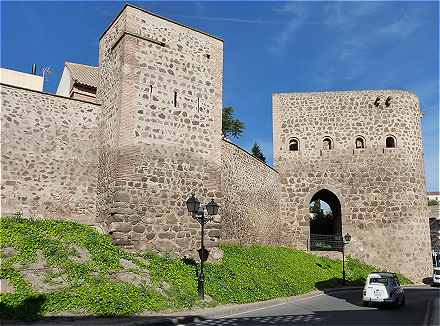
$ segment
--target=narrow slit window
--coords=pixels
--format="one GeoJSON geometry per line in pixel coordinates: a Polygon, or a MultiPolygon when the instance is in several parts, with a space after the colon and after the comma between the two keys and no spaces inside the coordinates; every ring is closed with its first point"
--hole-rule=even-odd
{"type": "Polygon", "coordinates": [[[175,90],[174,95],[174,102],[173,100],[174,104],[174,107],[177,107],[177,93],[175,90]]]}
{"type": "Polygon", "coordinates": [[[201,98],[197,97],[197,108],[200,109],[200,99],[201,98]]]}

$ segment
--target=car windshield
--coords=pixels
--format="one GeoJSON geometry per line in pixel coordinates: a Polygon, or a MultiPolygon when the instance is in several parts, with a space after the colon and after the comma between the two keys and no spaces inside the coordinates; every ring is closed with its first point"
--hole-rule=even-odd
{"type": "Polygon", "coordinates": [[[434,275],[440,275],[440,270],[434,270],[434,275]]]}
{"type": "Polygon", "coordinates": [[[374,284],[374,283],[378,284],[376,283],[387,285],[388,283],[388,279],[383,277],[379,277],[381,278],[371,278],[370,280],[370,284],[374,284]]]}

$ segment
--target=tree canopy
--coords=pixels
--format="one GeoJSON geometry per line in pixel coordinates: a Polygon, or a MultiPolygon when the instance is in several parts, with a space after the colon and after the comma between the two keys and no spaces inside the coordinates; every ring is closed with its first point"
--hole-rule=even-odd
{"type": "Polygon", "coordinates": [[[261,150],[260,146],[255,142],[252,147],[251,151],[253,156],[254,156],[260,160],[264,162],[266,162],[266,159],[261,150]]]}
{"type": "Polygon", "coordinates": [[[244,123],[234,117],[234,109],[231,107],[225,107],[222,112],[222,133],[225,138],[232,136],[233,137],[238,138],[242,133],[245,128],[244,123]]]}

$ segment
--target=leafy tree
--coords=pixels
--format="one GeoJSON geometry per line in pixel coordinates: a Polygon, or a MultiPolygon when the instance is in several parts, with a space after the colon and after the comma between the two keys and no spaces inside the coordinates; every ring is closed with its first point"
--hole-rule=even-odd
{"type": "Polygon", "coordinates": [[[318,234],[333,234],[333,217],[332,213],[325,213],[321,207],[321,203],[319,199],[314,201],[310,205],[310,211],[313,215],[310,220],[311,233],[318,234]]]}
{"type": "Polygon", "coordinates": [[[428,201],[428,206],[432,206],[439,205],[439,201],[435,199],[431,199],[429,200],[428,201]]]}
{"type": "Polygon", "coordinates": [[[251,150],[253,156],[254,156],[260,160],[264,162],[266,162],[266,159],[261,150],[259,145],[256,143],[254,143],[251,150]]]}
{"type": "Polygon", "coordinates": [[[310,205],[310,213],[313,213],[314,215],[313,219],[319,220],[325,217],[325,215],[322,208],[321,210],[321,207],[320,200],[314,200],[310,205]]]}
{"type": "Polygon", "coordinates": [[[245,128],[244,123],[239,120],[233,116],[235,110],[231,107],[225,107],[222,112],[222,133],[225,138],[232,136],[236,138],[238,138],[241,134],[245,128]]]}

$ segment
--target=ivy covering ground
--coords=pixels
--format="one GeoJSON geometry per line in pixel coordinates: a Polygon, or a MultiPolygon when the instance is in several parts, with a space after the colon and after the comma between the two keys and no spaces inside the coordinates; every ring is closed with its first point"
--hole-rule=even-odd
{"type": "MultiPolygon", "coordinates": [[[[94,228],[73,222],[48,220],[31,220],[18,217],[2,217],[0,221],[0,245],[2,252],[0,279],[7,279],[9,284],[15,288],[15,292],[0,294],[0,315],[6,318],[34,319],[51,313],[74,312],[106,316],[126,316],[143,311],[176,310],[204,306],[197,298],[197,265],[194,261],[174,259],[149,252],[137,254],[127,252],[113,245],[110,236],[99,234],[94,228]],[[54,279],[62,277],[63,287],[50,291],[38,291],[23,275],[23,270],[37,262],[39,256],[43,256],[48,272],[44,279],[49,285],[54,279]],[[145,277],[145,282],[121,282],[112,277],[119,271],[136,275],[141,278],[145,277]],[[78,253],[74,248],[81,248],[89,254],[86,261],[78,260],[78,253]],[[132,267],[123,266],[120,261],[129,261],[132,267]]],[[[245,246],[223,245],[224,257],[221,263],[206,264],[205,277],[205,288],[207,295],[211,298],[210,305],[221,303],[245,303],[306,293],[314,290],[341,285],[341,262],[312,255],[305,252],[282,247],[257,245],[245,246]]],[[[348,285],[363,285],[368,273],[377,269],[349,257],[346,265],[348,285]]],[[[401,277],[402,284],[409,283],[407,279],[401,277]]]]}

